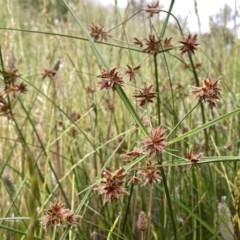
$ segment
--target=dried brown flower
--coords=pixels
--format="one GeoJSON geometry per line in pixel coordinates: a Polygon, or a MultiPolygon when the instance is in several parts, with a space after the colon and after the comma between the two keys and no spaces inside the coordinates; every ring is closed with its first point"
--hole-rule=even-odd
{"type": "Polygon", "coordinates": [[[121,186],[122,186],[124,182],[123,180],[127,174],[128,173],[124,173],[124,169],[122,167],[114,172],[111,172],[107,170],[105,170],[103,174],[104,176],[101,180],[101,181],[98,187],[93,190],[97,190],[99,193],[100,194],[105,194],[104,200],[104,204],[108,201],[113,200],[117,200],[118,197],[122,194],[128,194],[128,192],[124,190],[121,186]]]}
{"type": "Polygon", "coordinates": [[[72,225],[78,222],[79,216],[74,214],[70,209],[66,208],[64,208],[64,204],[60,201],[55,202],[57,203],[52,204],[52,205],[49,209],[45,210],[45,214],[42,220],[42,224],[47,227],[52,226],[59,226],[65,223],[72,225]]]}
{"type": "Polygon", "coordinates": [[[153,85],[148,86],[147,87],[145,83],[144,86],[144,87],[139,90],[139,93],[134,95],[135,98],[139,101],[140,101],[140,106],[146,105],[145,104],[146,102],[151,103],[153,103],[153,100],[156,96],[156,92],[154,92],[152,88],[153,88],[153,85]]]}
{"type": "Polygon", "coordinates": [[[212,109],[216,106],[216,102],[220,100],[221,96],[221,88],[219,88],[218,83],[219,85],[219,81],[218,79],[214,81],[209,76],[208,78],[202,81],[200,87],[193,87],[192,93],[195,95],[198,101],[202,101],[203,100],[207,102],[211,110],[212,109]]]}
{"type": "Polygon", "coordinates": [[[181,54],[190,53],[188,54],[192,54],[196,53],[193,51],[197,50],[197,46],[199,45],[197,42],[197,34],[191,35],[193,34],[189,34],[186,38],[179,42],[183,45],[180,49],[181,50],[181,54]]]}
{"type": "Polygon", "coordinates": [[[159,127],[155,129],[152,129],[149,137],[143,140],[144,146],[147,151],[148,151],[148,155],[151,156],[152,154],[154,155],[158,153],[163,152],[165,147],[166,147],[167,143],[164,138],[163,136],[165,132],[165,131],[162,126],[159,127]]]}
{"type": "Polygon", "coordinates": [[[126,161],[131,161],[135,160],[135,159],[143,154],[141,149],[134,147],[134,149],[132,151],[124,153],[125,154],[121,154],[121,158],[125,160],[126,161]]]}
{"type": "Polygon", "coordinates": [[[149,160],[146,164],[146,166],[142,168],[142,169],[137,172],[137,174],[142,176],[144,180],[144,181],[143,185],[146,185],[148,183],[152,184],[157,182],[161,179],[159,165],[155,163],[151,160],[149,160]]]}
{"type": "Polygon", "coordinates": [[[136,76],[136,70],[137,72],[140,68],[140,66],[132,67],[129,65],[127,65],[125,72],[125,74],[129,76],[129,80],[132,81],[130,80],[135,80],[136,76]]]}
{"type": "Polygon", "coordinates": [[[103,30],[105,28],[102,26],[92,24],[89,28],[89,31],[90,35],[94,40],[95,41],[107,41],[109,37],[112,37],[108,34],[109,33],[103,30]]]}
{"type": "Polygon", "coordinates": [[[161,39],[159,39],[156,37],[154,36],[156,35],[149,35],[149,37],[150,38],[146,39],[146,46],[147,46],[143,51],[150,54],[156,54],[159,52],[159,48],[160,50],[162,46],[161,43],[161,39]]]}
{"type": "Polygon", "coordinates": [[[113,69],[108,70],[104,68],[102,70],[101,75],[97,76],[101,80],[98,82],[100,85],[100,89],[107,88],[105,89],[112,88],[112,90],[115,90],[115,86],[118,85],[123,85],[124,82],[121,76],[119,76],[119,72],[118,72],[116,67],[111,68],[113,69]]]}
{"type": "Polygon", "coordinates": [[[143,43],[142,41],[137,38],[134,38],[134,42],[132,42],[136,45],[137,45],[142,48],[144,44],[143,43]]]}
{"type": "Polygon", "coordinates": [[[156,2],[152,2],[151,4],[147,4],[147,8],[146,8],[145,12],[149,14],[149,18],[150,18],[155,14],[159,14],[160,10],[159,6],[159,2],[158,1],[156,2]]]}
{"type": "Polygon", "coordinates": [[[147,228],[147,217],[144,211],[141,211],[138,217],[137,226],[137,228],[141,231],[145,231],[147,228]]]}

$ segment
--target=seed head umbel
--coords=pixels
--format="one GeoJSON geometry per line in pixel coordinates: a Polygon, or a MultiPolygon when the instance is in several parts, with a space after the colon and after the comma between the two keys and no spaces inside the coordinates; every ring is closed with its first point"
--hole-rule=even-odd
{"type": "Polygon", "coordinates": [[[180,49],[182,55],[186,53],[193,54],[195,54],[196,49],[197,51],[197,47],[199,44],[197,42],[197,34],[191,35],[193,34],[189,34],[186,38],[179,42],[183,45],[182,46],[180,49]]]}
{"type": "Polygon", "coordinates": [[[155,129],[152,129],[149,137],[143,140],[144,147],[148,152],[148,156],[155,155],[158,153],[159,153],[163,152],[165,147],[166,147],[167,143],[164,138],[165,131],[162,126],[159,127],[155,129]]]}
{"type": "Polygon", "coordinates": [[[216,103],[221,99],[221,89],[219,86],[219,80],[214,80],[210,77],[206,78],[208,79],[204,79],[199,87],[193,87],[192,93],[195,95],[198,101],[202,101],[203,100],[208,103],[210,109],[214,109],[212,108],[216,107],[216,103]]]}
{"type": "Polygon", "coordinates": [[[104,88],[108,89],[110,88],[115,91],[116,85],[123,85],[124,82],[122,77],[119,74],[117,67],[113,67],[113,68],[109,70],[104,68],[102,70],[100,75],[98,76],[97,77],[101,80],[98,82],[100,85],[100,89],[104,89],[104,88]]]}
{"type": "Polygon", "coordinates": [[[123,182],[124,184],[124,179],[127,175],[127,173],[124,173],[124,169],[122,168],[119,169],[113,172],[106,170],[105,171],[103,174],[104,175],[100,182],[99,186],[98,187],[93,190],[95,190],[99,192],[99,194],[104,194],[104,204],[109,201],[112,200],[116,200],[118,199],[120,195],[128,194],[128,192],[122,188],[123,182]]]}

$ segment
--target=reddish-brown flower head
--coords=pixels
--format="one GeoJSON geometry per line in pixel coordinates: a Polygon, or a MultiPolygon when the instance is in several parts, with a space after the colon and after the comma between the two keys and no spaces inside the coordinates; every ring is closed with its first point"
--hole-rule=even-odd
{"type": "Polygon", "coordinates": [[[142,177],[144,181],[143,185],[146,185],[148,183],[152,184],[157,182],[161,179],[159,165],[155,163],[151,160],[149,160],[146,165],[146,166],[139,170],[137,174],[142,176],[142,177]]]}
{"type": "Polygon", "coordinates": [[[151,156],[152,154],[154,155],[158,153],[163,152],[165,147],[166,147],[167,143],[164,138],[163,135],[164,137],[165,130],[161,126],[155,129],[152,129],[149,137],[143,140],[143,143],[145,148],[148,152],[148,155],[151,156]]]}
{"type": "Polygon", "coordinates": [[[49,209],[45,210],[45,214],[42,220],[42,224],[47,227],[52,226],[59,226],[65,223],[70,224],[68,225],[76,224],[79,219],[79,216],[75,215],[70,209],[66,208],[64,208],[64,204],[60,201],[54,203],[49,209]]]}
{"type": "Polygon", "coordinates": [[[105,28],[102,26],[92,24],[89,28],[89,31],[90,35],[94,40],[95,41],[107,41],[109,37],[112,37],[108,34],[109,33],[103,30],[105,28]]]}
{"type": "Polygon", "coordinates": [[[124,170],[125,169],[121,168],[120,169],[114,172],[111,172],[107,170],[105,170],[104,175],[98,187],[93,190],[97,190],[99,193],[100,194],[105,194],[104,200],[104,204],[105,203],[110,200],[117,200],[118,197],[122,194],[128,194],[128,192],[123,189],[122,186],[124,182],[124,180],[123,180],[127,174],[128,173],[124,173],[124,170]]]}
{"type": "Polygon", "coordinates": [[[132,81],[130,80],[135,80],[136,76],[136,72],[140,69],[140,66],[132,67],[129,65],[127,65],[125,72],[125,74],[129,76],[129,80],[132,81]]]}
{"type": "Polygon", "coordinates": [[[159,3],[158,1],[156,2],[152,2],[151,4],[147,4],[147,7],[145,11],[146,12],[149,14],[149,18],[150,18],[155,14],[159,14],[160,10],[159,3]]]}
{"type": "Polygon", "coordinates": [[[193,34],[189,34],[186,38],[179,42],[183,45],[180,49],[181,50],[181,54],[189,53],[190,54],[194,54],[194,51],[197,50],[197,46],[199,45],[197,42],[197,34],[191,35],[193,34]]]}
{"type": "Polygon", "coordinates": [[[134,95],[135,98],[139,101],[140,101],[140,106],[146,105],[144,104],[146,103],[153,103],[153,100],[156,96],[156,92],[154,92],[152,88],[153,88],[153,85],[148,86],[147,87],[145,83],[144,87],[139,90],[139,93],[134,95]]]}
{"type": "Polygon", "coordinates": [[[161,39],[159,39],[156,37],[154,36],[156,35],[149,35],[149,37],[150,38],[146,39],[146,46],[147,46],[143,51],[150,54],[157,54],[161,48],[162,47],[161,43],[161,39]]]}
{"type": "Polygon", "coordinates": [[[210,77],[204,80],[203,80],[200,87],[193,87],[192,93],[195,95],[198,101],[202,101],[202,100],[206,101],[211,109],[216,106],[216,102],[220,100],[221,96],[221,88],[218,87],[219,81],[217,80],[213,81],[210,77]]]}
{"type": "Polygon", "coordinates": [[[119,72],[118,72],[116,67],[112,68],[113,69],[108,70],[104,68],[102,70],[101,75],[97,76],[101,80],[98,82],[100,85],[100,89],[107,88],[105,89],[112,88],[112,90],[115,90],[116,85],[123,85],[124,82],[121,76],[119,76],[119,72]]]}

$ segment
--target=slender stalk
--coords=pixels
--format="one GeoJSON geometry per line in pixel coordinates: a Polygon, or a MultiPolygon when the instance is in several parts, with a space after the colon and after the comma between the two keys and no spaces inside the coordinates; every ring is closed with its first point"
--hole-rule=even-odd
{"type": "Polygon", "coordinates": [[[151,225],[152,209],[153,193],[153,185],[150,185],[149,195],[148,206],[148,210],[147,214],[148,220],[147,235],[147,239],[152,239],[150,238],[151,232],[151,225]]]}

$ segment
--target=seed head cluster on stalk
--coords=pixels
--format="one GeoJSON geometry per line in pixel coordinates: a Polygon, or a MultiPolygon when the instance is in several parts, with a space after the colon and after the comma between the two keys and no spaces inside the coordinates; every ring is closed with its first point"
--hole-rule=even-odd
{"type": "Polygon", "coordinates": [[[63,202],[59,201],[58,201],[54,203],[53,203],[49,209],[45,210],[45,212],[44,216],[42,220],[42,224],[46,227],[57,227],[65,224],[70,225],[76,225],[79,220],[80,216],[76,215],[69,209],[64,207],[64,206],[63,202]]]}

